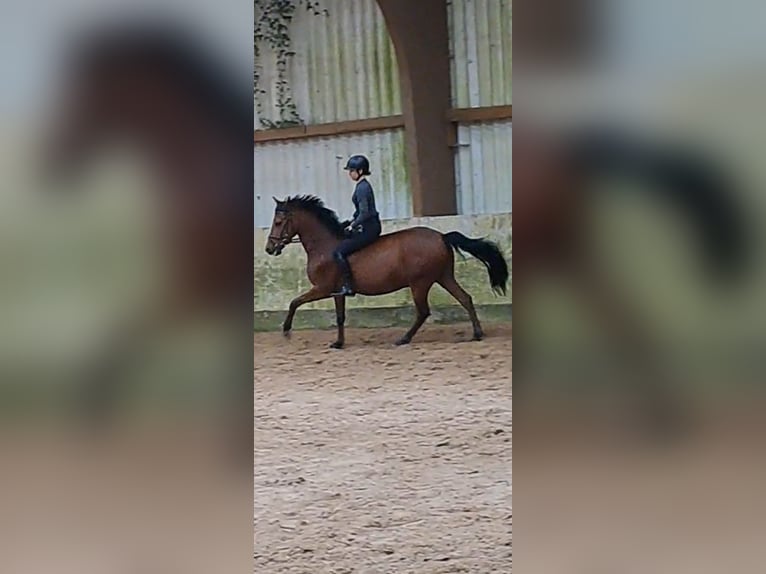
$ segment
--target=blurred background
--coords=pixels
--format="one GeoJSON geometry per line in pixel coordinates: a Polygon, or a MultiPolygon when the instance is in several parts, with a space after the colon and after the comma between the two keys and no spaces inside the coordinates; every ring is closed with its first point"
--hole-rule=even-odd
{"type": "Polygon", "coordinates": [[[765,333],[763,202],[765,124],[759,109],[766,93],[766,52],[762,31],[764,5],[754,2],[620,1],[528,2],[514,2],[514,207],[515,567],[525,572],[706,572],[759,570],[762,505],[758,487],[766,471],[762,451],[764,366],[760,351],[765,333]]]}
{"type": "MultiPolygon", "coordinates": [[[[760,299],[764,274],[759,264],[763,240],[760,225],[765,206],[759,189],[763,180],[760,143],[766,127],[756,113],[763,94],[765,48],[760,45],[759,26],[753,22],[762,8],[748,1],[725,7],[712,3],[663,3],[621,1],[612,3],[582,2],[575,20],[555,24],[534,12],[528,16],[523,3],[518,7],[516,23],[520,30],[517,83],[520,110],[517,125],[536,136],[544,132],[571,138],[571,133],[594,127],[619,132],[629,145],[640,144],[659,157],[694,153],[701,172],[718,172],[724,180],[721,204],[735,212],[743,246],[731,258],[738,261],[725,273],[730,280],[725,286],[705,271],[706,246],[694,236],[695,216],[688,211],[673,209],[665,191],[654,192],[651,177],[641,179],[624,172],[594,169],[589,188],[603,191],[588,194],[587,221],[579,231],[593,258],[652,328],[652,335],[677,357],[686,356],[685,368],[700,367],[694,376],[718,379],[736,369],[757,377],[757,350],[765,319],[760,299]],[[559,36],[559,26],[576,35],[566,46],[548,54],[523,40],[541,27],[551,28],[549,35],[559,36]]],[[[549,307],[546,313],[564,323],[562,309],[549,307]]],[[[545,331],[544,321],[535,321],[524,327],[545,331]]],[[[564,337],[561,328],[548,335],[564,337]]],[[[572,141],[587,144],[586,137],[572,141]]],[[[517,221],[525,214],[517,211],[517,221]]]]}
{"type": "MultiPolygon", "coordinates": [[[[2,410],[1,571],[113,572],[250,570],[252,553],[252,155],[252,9],[244,2],[66,2],[9,3],[3,21],[0,153],[4,183],[0,188],[0,406],[2,410]],[[91,138],[107,126],[114,146],[91,138]],[[198,289],[194,276],[220,279],[198,289]]],[[[763,293],[764,139],[766,127],[760,108],[766,94],[763,3],[745,0],[723,3],[701,0],[520,0],[515,5],[514,261],[516,566],[525,572],[760,572],[763,467],[763,293]]]]}
{"type": "Polygon", "coordinates": [[[249,571],[252,567],[252,316],[247,312],[252,302],[252,7],[248,2],[67,2],[11,3],[5,7],[0,98],[0,154],[4,183],[0,188],[0,415],[3,461],[0,495],[0,570],[10,572],[174,572],[249,571]]]}

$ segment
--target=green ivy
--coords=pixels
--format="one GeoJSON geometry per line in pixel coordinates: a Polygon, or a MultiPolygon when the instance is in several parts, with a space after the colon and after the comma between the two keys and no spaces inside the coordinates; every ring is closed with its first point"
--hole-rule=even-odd
{"type": "Polygon", "coordinates": [[[293,99],[288,78],[289,61],[294,55],[289,29],[297,8],[301,5],[310,13],[316,16],[329,16],[328,10],[321,8],[317,0],[254,0],[254,97],[261,125],[265,128],[279,128],[305,124],[293,99]],[[261,45],[267,45],[276,55],[276,106],[280,115],[275,119],[264,119],[261,98],[267,92],[261,84],[261,45]]]}

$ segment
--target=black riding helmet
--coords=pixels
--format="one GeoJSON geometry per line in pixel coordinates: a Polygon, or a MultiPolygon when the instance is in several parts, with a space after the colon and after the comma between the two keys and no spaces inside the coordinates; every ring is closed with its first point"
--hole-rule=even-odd
{"type": "Polygon", "coordinates": [[[348,160],[344,169],[347,170],[355,170],[359,171],[363,175],[370,175],[371,173],[368,159],[362,155],[352,155],[348,160]]]}

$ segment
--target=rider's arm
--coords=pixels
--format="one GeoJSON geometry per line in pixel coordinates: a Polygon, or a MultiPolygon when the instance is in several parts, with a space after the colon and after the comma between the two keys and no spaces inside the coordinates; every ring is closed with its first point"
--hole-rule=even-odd
{"type": "Polygon", "coordinates": [[[351,218],[343,221],[342,224],[344,229],[350,227],[354,221],[359,217],[359,209],[357,205],[356,194],[356,190],[354,194],[354,199],[355,209],[353,214],[351,218]]]}

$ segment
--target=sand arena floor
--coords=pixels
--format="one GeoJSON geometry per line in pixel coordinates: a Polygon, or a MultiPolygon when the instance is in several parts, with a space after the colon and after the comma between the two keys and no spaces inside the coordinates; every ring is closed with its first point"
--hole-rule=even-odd
{"type": "Polygon", "coordinates": [[[260,573],[472,573],[511,572],[512,491],[511,474],[511,326],[488,326],[486,341],[471,343],[469,325],[437,326],[426,324],[411,346],[401,348],[391,345],[403,329],[348,330],[346,350],[329,350],[335,331],[297,331],[288,342],[278,333],[255,334],[255,458],[254,481],[255,572],[260,573]]]}

